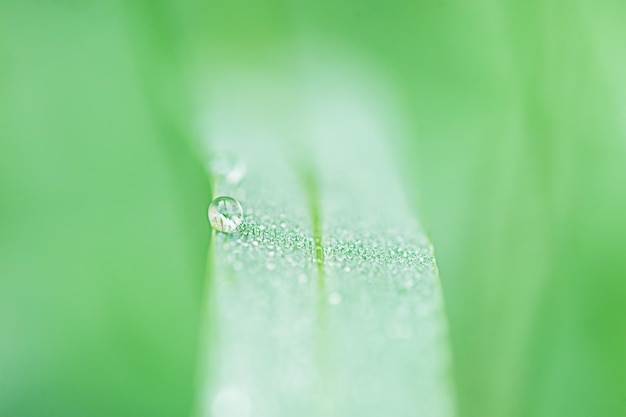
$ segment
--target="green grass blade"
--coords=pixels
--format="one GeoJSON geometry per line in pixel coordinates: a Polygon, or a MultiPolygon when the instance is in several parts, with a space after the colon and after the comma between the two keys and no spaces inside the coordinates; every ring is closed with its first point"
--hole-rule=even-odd
{"type": "Polygon", "coordinates": [[[411,213],[385,148],[385,136],[396,134],[384,104],[372,99],[371,85],[348,67],[325,68],[316,54],[299,69],[288,66],[265,73],[239,74],[232,83],[216,77],[207,122],[212,149],[220,154],[230,154],[247,162],[247,174],[237,186],[222,180],[217,183],[217,195],[229,195],[240,200],[247,218],[235,234],[216,234],[212,281],[213,340],[210,378],[199,394],[200,415],[283,416],[452,416],[455,410],[448,376],[449,364],[446,328],[436,266],[430,243],[411,213]],[[345,71],[346,79],[326,78],[326,70],[345,71]],[[296,120],[283,118],[282,110],[289,105],[296,120]],[[297,97],[297,105],[285,99],[297,97]]]}

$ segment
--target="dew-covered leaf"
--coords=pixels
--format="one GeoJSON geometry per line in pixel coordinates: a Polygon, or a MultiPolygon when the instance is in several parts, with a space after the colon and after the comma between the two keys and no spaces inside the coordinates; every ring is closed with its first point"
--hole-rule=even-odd
{"type": "Polygon", "coordinates": [[[435,259],[429,241],[409,208],[386,147],[385,135],[401,134],[385,111],[390,103],[373,100],[371,79],[366,83],[348,67],[326,68],[321,63],[299,70],[281,70],[280,76],[239,74],[236,84],[221,80],[214,89],[207,117],[208,135],[215,158],[208,166],[232,167],[232,173],[241,173],[244,162],[246,173],[229,179],[228,168],[216,172],[216,196],[229,195],[242,203],[244,222],[232,233],[216,233],[212,245],[207,318],[207,375],[199,391],[199,415],[226,416],[452,416],[454,410],[448,376],[449,368],[445,321],[435,259]],[[296,115],[298,129],[280,113],[289,104],[285,97],[298,97],[289,115],[296,115]],[[306,140],[293,139],[299,133],[307,136],[306,140]],[[347,78],[336,78],[343,71],[347,78]],[[325,76],[332,69],[334,77],[325,76]]]}

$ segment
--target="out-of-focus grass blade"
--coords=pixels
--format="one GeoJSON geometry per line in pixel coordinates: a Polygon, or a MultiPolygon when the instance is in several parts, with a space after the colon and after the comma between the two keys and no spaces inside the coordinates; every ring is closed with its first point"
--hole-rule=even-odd
{"type": "MultiPolygon", "coordinates": [[[[210,191],[202,165],[176,129],[163,128],[185,124],[169,111],[155,112],[154,97],[146,88],[145,73],[155,76],[149,62],[138,61],[134,51],[147,45],[132,45],[129,26],[143,27],[150,15],[129,13],[117,2],[6,2],[2,2],[0,21],[0,416],[179,416],[188,414],[192,402],[201,280],[209,234],[204,214],[210,191]]],[[[174,96],[185,91],[172,88],[174,96]]]]}

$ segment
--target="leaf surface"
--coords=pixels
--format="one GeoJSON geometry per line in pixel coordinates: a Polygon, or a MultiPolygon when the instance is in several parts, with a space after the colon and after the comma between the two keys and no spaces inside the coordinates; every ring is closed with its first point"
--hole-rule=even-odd
{"type": "Polygon", "coordinates": [[[245,220],[234,234],[217,233],[213,242],[209,314],[210,368],[206,383],[200,388],[200,415],[310,416],[407,416],[412,415],[451,416],[454,409],[450,387],[447,335],[436,265],[430,243],[408,206],[386,149],[385,136],[397,134],[386,103],[374,100],[377,86],[348,66],[328,66],[314,58],[301,67],[285,67],[265,72],[257,70],[230,79],[216,77],[207,119],[208,135],[215,154],[230,155],[233,168],[244,159],[248,167],[245,177],[235,185],[224,174],[216,177],[216,195],[231,195],[243,204],[245,220]]]}

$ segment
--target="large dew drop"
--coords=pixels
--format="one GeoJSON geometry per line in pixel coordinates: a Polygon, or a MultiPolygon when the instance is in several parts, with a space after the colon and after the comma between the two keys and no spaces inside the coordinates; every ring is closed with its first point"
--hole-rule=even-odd
{"type": "Polygon", "coordinates": [[[233,233],[243,221],[243,211],[239,202],[232,197],[224,196],[215,198],[210,204],[208,211],[208,217],[211,225],[214,230],[225,233],[233,233]]]}

